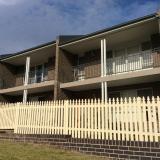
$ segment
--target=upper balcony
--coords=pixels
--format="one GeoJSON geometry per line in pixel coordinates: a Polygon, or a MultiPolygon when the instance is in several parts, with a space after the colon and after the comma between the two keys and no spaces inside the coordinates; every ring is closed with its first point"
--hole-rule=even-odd
{"type": "Polygon", "coordinates": [[[79,89],[78,86],[82,87],[83,86],[85,90],[86,87],[94,89],[97,87],[100,87],[101,82],[108,82],[108,85],[113,86],[119,85],[118,80],[129,83],[132,82],[126,80],[133,78],[134,83],[138,83],[138,80],[146,78],[146,82],[150,81],[153,74],[158,77],[159,73],[160,61],[160,54],[159,50],[160,44],[159,23],[158,19],[155,18],[144,21],[138,23],[130,24],[102,32],[93,34],[93,36],[89,35],[84,38],[79,39],[62,45],[61,50],[66,51],[66,55],[71,52],[72,60],[69,56],[65,56],[69,59],[64,62],[68,64],[61,67],[63,67],[62,73],[63,77],[61,81],[61,88],[73,90],[75,91],[79,89]],[[106,69],[102,68],[107,72],[105,76],[101,77],[101,40],[106,39],[105,55],[106,57],[106,69]]]}
{"type": "MultiPolygon", "coordinates": [[[[30,69],[29,78],[28,84],[33,84],[45,82],[49,81],[54,80],[55,69],[54,69],[53,65],[49,67],[44,67],[47,65],[43,64],[41,65],[35,66],[30,69]]],[[[24,79],[25,71],[24,69],[23,73],[18,73],[13,76],[14,77],[9,77],[14,80],[13,81],[12,83],[7,83],[6,79],[0,78],[0,89],[5,89],[14,87],[23,86],[24,84],[24,79]]]]}
{"type": "MultiPolygon", "coordinates": [[[[107,58],[107,65],[106,67],[107,75],[112,75],[125,73],[130,72],[138,71],[146,69],[157,68],[155,67],[160,67],[160,49],[156,48],[158,49],[143,51],[142,51],[138,53],[130,54],[126,55],[116,56],[113,58],[107,58]]],[[[90,78],[100,77],[101,75],[101,66],[100,61],[95,61],[93,62],[87,63],[76,66],[73,66],[73,81],[78,81],[90,78]]]]}
{"type": "Polygon", "coordinates": [[[56,45],[52,44],[48,46],[47,45],[44,49],[39,48],[17,56],[14,56],[10,58],[3,60],[1,65],[2,65],[0,72],[0,93],[9,93],[13,91],[18,91],[22,90],[27,87],[28,88],[43,87],[47,87],[54,84],[55,64],[55,46],[56,45]],[[26,63],[26,57],[30,57],[30,67],[28,85],[24,87],[24,82],[26,63]]]}

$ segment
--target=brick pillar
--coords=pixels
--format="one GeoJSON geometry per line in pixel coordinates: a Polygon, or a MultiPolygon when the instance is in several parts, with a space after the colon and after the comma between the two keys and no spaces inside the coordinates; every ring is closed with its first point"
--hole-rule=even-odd
{"type": "Polygon", "coordinates": [[[4,84],[4,89],[6,86],[6,88],[15,86],[16,79],[15,74],[15,72],[16,68],[14,66],[7,63],[0,62],[0,78],[2,82],[3,80],[4,84]]]}
{"type": "Polygon", "coordinates": [[[59,39],[57,39],[56,42],[56,47],[55,62],[55,73],[54,82],[55,80],[54,85],[54,100],[57,100],[58,98],[59,83],[58,81],[59,81],[58,75],[59,71],[59,46],[58,48],[59,43],[59,39]]]}
{"type": "Polygon", "coordinates": [[[74,62],[74,56],[70,53],[61,49],[59,46],[59,40],[57,40],[56,45],[56,50],[55,67],[55,77],[54,94],[54,100],[56,100],[69,99],[71,95],[70,96],[70,91],[64,90],[65,89],[60,89],[60,83],[64,83],[72,81],[73,77],[72,66],[74,62]]]}

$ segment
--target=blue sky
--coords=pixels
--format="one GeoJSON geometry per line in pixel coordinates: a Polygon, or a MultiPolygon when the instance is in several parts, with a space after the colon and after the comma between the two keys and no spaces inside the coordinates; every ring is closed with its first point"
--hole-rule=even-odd
{"type": "Polygon", "coordinates": [[[51,41],[55,39],[57,35],[67,34],[84,34],[93,32],[126,21],[149,14],[157,11],[160,6],[160,0],[0,0],[0,54],[12,53],[26,49],[37,45],[51,41]]]}

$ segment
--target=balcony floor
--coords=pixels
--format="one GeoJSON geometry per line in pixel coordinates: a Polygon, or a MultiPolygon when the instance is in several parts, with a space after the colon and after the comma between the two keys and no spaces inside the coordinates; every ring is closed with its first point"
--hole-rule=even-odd
{"type": "Polygon", "coordinates": [[[79,81],[70,82],[66,83],[61,83],[60,88],[74,91],[83,90],[100,88],[101,84],[101,82],[107,81],[109,87],[115,86],[126,85],[142,83],[158,81],[160,80],[160,67],[156,68],[153,68],[142,70],[135,71],[126,73],[127,72],[113,75],[108,75],[104,77],[100,77],[87,79],[79,81]]]}
{"type": "Polygon", "coordinates": [[[0,92],[0,94],[12,94],[16,93],[14,94],[21,92],[26,89],[30,90],[32,92],[44,91],[43,90],[45,91],[51,87],[52,86],[54,86],[54,80],[50,80],[52,81],[47,81],[39,83],[29,84],[26,86],[19,86],[5,89],[1,89],[0,92]]]}

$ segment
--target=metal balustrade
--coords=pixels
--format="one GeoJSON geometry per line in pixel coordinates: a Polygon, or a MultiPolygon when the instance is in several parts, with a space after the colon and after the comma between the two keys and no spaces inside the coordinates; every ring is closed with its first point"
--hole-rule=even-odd
{"type": "MultiPolygon", "coordinates": [[[[44,75],[43,74],[38,76],[33,76],[32,78],[31,74],[30,74],[28,82],[28,84],[39,83],[47,81],[54,80],[54,74],[55,70],[54,69],[50,69],[49,71],[48,69],[48,74],[44,75]]],[[[9,84],[5,82],[7,81],[0,79],[0,89],[5,89],[19,86],[23,86],[24,84],[24,74],[20,74],[22,75],[16,75],[15,78],[15,82],[14,80],[12,84],[9,84]]]]}
{"type": "MultiPolygon", "coordinates": [[[[130,72],[135,71],[152,68],[159,67],[160,67],[160,56],[159,49],[155,49],[157,50],[152,50],[142,51],[138,53],[121,56],[114,57],[112,58],[108,58],[106,67],[107,75],[112,75],[122,73],[130,72]]],[[[84,64],[76,66],[73,67],[73,71],[74,79],[72,80],[76,81],[83,80],[88,78],[92,78],[100,76],[101,70],[101,68],[100,61],[98,61],[94,63],[94,66],[92,63],[84,64]]]]}

